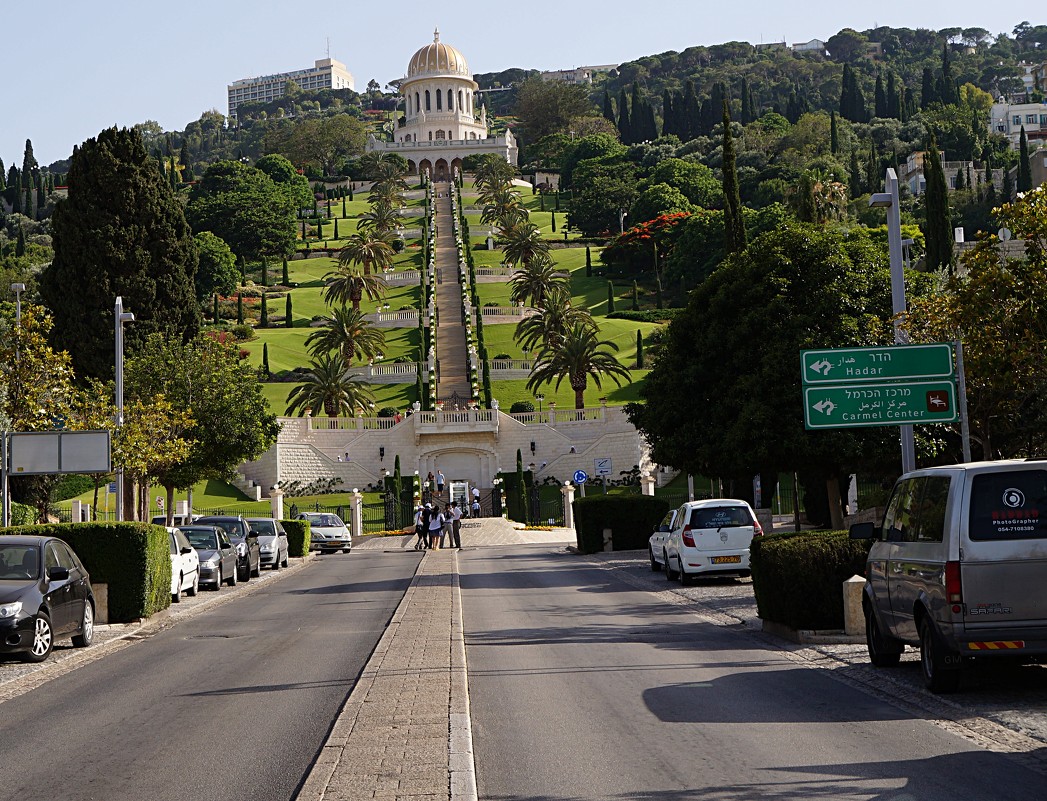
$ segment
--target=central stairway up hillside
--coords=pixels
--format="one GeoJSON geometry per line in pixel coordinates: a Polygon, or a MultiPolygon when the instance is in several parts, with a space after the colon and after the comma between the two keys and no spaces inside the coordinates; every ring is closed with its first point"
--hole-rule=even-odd
{"type": "Polygon", "coordinates": [[[472,396],[468,373],[468,355],[466,334],[463,318],[462,287],[458,270],[456,243],[454,237],[450,194],[455,186],[447,181],[433,185],[437,194],[435,223],[436,241],[435,275],[436,279],[435,296],[438,318],[436,337],[437,358],[439,366],[437,381],[437,398],[448,408],[455,398],[463,409],[472,396]]]}

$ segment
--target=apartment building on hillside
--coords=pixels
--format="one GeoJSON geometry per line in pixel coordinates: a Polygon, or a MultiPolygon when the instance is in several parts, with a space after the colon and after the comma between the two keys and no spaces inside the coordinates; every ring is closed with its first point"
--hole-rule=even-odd
{"type": "Polygon", "coordinates": [[[236,118],[236,109],[241,103],[254,102],[266,103],[283,96],[288,81],[294,81],[303,91],[317,91],[325,89],[355,89],[355,83],[352,75],[341,62],[330,58],[315,61],[314,67],[294,71],[238,80],[228,86],[228,117],[236,118]]]}

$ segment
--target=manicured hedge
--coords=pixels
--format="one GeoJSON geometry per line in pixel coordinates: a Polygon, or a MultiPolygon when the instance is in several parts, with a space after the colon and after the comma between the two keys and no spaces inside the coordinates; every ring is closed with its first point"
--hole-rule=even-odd
{"type": "Polygon", "coordinates": [[[309,552],[311,537],[311,523],[307,520],[280,520],[286,532],[288,541],[288,557],[305,557],[309,552]]]}
{"type": "Polygon", "coordinates": [[[590,554],[604,549],[603,531],[606,527],[612,530],[612,550],[638,550],[647,548],[649,537],[669,509],[669,501],[655,497],[640,495],[599,495],[576,497],[573,504],[578,551],[590,554]]]}
{"type": "Polygon", "coordinates": [[[844,531],[817,531],[768,535],[754,539],[750,550],[753,585],[760,619],[785,624],[794,629],[842,629],[844,625],[842,582],[856,575],[864,575],[866,560],[871,543],[867,540],[851,540],[844,531]]]}
{"type": "Polygon", "coordinates": [[[606,315],[608,319],[621,319],[638,322],[656,322],[669,321],[675,318],[683,309],[673,308],[671,309],[641,310],[640,311],[628,310],[617,311],[611,312],[606,315]]]}
{"type": "Polygon", "coordinates": [[[132,522],[116,523],[86,523],[37,525],[5,529],[3,534],[50,536],[60,538],[72,548],[90,574],[92,583],[108,584],[108,618],[110,622],[127,622],[147,617],[170,605],[171,568],[168,533],[163,527],[145,523],[132,522]]]}

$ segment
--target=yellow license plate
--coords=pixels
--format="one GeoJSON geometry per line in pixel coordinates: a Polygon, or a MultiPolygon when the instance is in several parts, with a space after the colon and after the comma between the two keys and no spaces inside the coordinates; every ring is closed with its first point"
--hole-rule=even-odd
{"type": "Polygon", "coordinates": [[[733,564],[741,562],[741,558],[738,554],[733,556],[726,556],[712,557],[711,562],[714,564],[733,564]]]}

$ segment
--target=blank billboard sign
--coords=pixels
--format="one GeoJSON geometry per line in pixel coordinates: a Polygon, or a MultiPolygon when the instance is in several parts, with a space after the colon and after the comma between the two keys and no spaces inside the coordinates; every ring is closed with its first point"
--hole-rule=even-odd
{"type": "Polygon", "coordinates": [[[52,474],[61,473],[111,473],[111,447],[109,431],[51,431],[15,433],[10,434],[10,471],[12,475],[52,474]]]}

